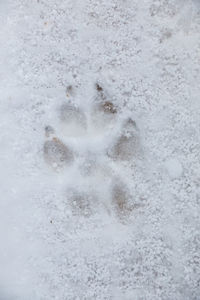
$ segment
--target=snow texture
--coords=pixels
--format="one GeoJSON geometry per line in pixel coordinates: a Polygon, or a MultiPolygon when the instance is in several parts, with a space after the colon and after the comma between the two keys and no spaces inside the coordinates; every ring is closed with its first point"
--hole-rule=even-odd
{"type": "Polygon", "coordinates": [[[0,171],[1,188],[0,211],[0,300],[170,300],[200,300],[200,292],[200,90],[200,2],[196,0],[31,0],[0,0],[0,130],[0,171]]]}
{"type": "Polygon", "coordinates": [[[172,159],[167,160],[165,164],[169,175],[172,179],[178,178],[182,175],[183,169],[182,171],[182,167],[178,160],[174,159],[170,158],[172,159]]]}

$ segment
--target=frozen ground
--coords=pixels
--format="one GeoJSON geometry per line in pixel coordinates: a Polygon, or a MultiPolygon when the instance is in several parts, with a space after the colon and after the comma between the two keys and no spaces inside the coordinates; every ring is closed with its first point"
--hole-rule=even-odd
{"type": "Polygon", "coordinates": [[[31,0],[0,0],[0,125],[1,131],[0,164],[1,168],[0,231],[1,238],[0,273],[0,300],[94,300],[200,300],[200,292],[200,131],[200,4],[198,0],[31,0]]]}

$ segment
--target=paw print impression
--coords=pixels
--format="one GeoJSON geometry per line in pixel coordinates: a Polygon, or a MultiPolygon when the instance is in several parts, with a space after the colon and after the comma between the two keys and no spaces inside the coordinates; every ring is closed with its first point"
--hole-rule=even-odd
{"type": "Polygon", "coordinates": [[[142,206],[141,203],[135,202],[133,196],[130,191],[128,186],[127,185],[124,181],[117,177],[118,178],[113,178],[113,180],[111,186],[111,203],[114,209],[115,214],[122,220],[124,218],[128,216],[134,211],[142,206]]]}
{"type": "Polygon", "coordinates": [[[136,156],[139,151],[139,136],[135,121],[134,121],[130,118],[123,123],[121,130],[117,136],[114,141],[114,143],[108,151],[108,156],[112,158],[114,160],[121,160],[126,161],[130,160],[135,156],[136,156]]]}
{"type": "Polygon", "coordinates": [[[130,212],[130,206],[129,202],[130,200],[130,196],[129,191],[126,185],[122,181],[117,178],[116,177],[113,181],[111,194],[112,192],[111,201],[114,208],[115,213],[120,217],[122,217],[126,215],[130,212]]]}
{"type": "Polygon", "coordinates": [[[51,126],[47,126],[45,129],[45,134],[48,139],[46,140],[44,144],[43,149],[44,158],[47,164],[56,170],[60,169],[72,163],[74,159],[74,156],[72,150],[63,143],[60,139],[55,136],[55,132],[53,128],[51,126]]]}
{"type": "Polygon", "coordinates": [[[95,195],[90,191],[89,190],[87,191],[79,187],[77,188],[73,188],[68,190],[67,193],[67,197],[68,203],[71,208],[72,214],[78,216],[82,216],[87,217],[91,216],[91,215],[94,211],[95,206],[97,201],[95,195]]]}
{"type": "MultiPolygon", "coordinates": [[[[73,215],[88,217],[93,215],[99,208],[105,210],[110,214],[111,209],[120,220],[131,213],[134,207],[133,200],[128,187],[120,178],[121,162],[126,161],[130,162],[140,151],[140,147],[139,132],[135,121],[129,117],[124,118],[120,112],[112,97],[106,91],[102,85],[95,83],[95,95],[91,105],[91,110],[83,111],[74,101],[76,96],[72,86],[67,86],[66,95],[69,101],[62,104],[58,110],[58,127],[55,134],[53,126],[47,126],[45,129],[46,140],[43,147],[44,161],[55,171],[61,170],[69,166],[73,176],[69,183],[64,198],[67,193],[67,204],[70,208],[73,215]],[[117,170],[117,176],[115,171],[113,170],[117,170]]],[[[62,176],[66,176],[65,171],[62,176]]]]}

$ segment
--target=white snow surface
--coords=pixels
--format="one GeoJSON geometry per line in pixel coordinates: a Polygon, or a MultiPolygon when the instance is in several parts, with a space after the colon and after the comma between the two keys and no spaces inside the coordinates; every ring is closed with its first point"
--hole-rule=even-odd
{"type": "Polygon", "coordinates": [[[165,163],[166,168],[168,173],[172,180],[173,179],[178,178],[182,175],[183,171],[182,166],[179,161],[174,158],[170,158],[172,159],[167,160],[165,163]]]}
{"type": "Polygon", "coordinates": [[[0,300],[140,300],[200,300],[200,94],[200,2],[196,0],[67,0],[0,0],[0,142],[0,171],[1,187],[0,210],[0,300]],[[53,126],[55,139],[70,147],[73,154],[73,163],[58,171],[55,161],[51,167],[44,159],[43,146],[46,140],[45,126],[53,126]],[[111,150],[123,128],[123,124],[129,117],[136,122],[138,144],[130,160],[116,158],[111,150]],[[97,94],[96,82],[104,88],[107,97],[115,106],[118,112],[110,117],[95,109],[97,94]],[[121,216],[112,202],[112,186],[122,187],[122,195],[129,195],[129,209],[121,216]],[[61,120],[60,111],[63,104],[71,102],[81,114],[74,114],[70,125],[61,120]],[[78,211],[75,203],[81,199],[81,206],[78,211]]]}

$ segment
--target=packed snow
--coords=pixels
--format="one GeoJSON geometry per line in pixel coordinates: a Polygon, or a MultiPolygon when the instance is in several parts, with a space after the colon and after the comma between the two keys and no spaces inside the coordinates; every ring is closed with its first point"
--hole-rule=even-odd
{"type": "Polygon", "coordinates": [[[0,207],[0,300],[173,300],[200,300],[200,82],[200,2],[196,0],[31,0],[0,0],[0,126],[1,130],[0,165],[1,192],[0,207]]]}

